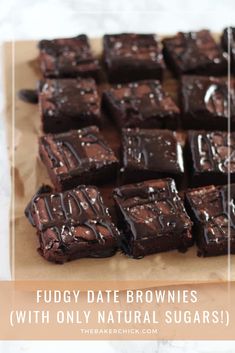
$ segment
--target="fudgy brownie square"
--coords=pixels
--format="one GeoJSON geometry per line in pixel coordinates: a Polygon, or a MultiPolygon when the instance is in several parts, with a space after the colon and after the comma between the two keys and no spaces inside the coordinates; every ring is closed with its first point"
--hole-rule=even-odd
{"type": "Polygon", "coordinates": [[[78,130],[72,130],[66,133],[56,134],[48,134],[40,138],[39,143],[39,152],[41,159],[45,165],[56,190],[63,190],[72,188],[82,183],[91,184],[105,183],[114,178],[115,178],[118,166],[118,161],[113,151],[106,142],[96,126],[92,126],[78,130]]]}
{"type": "Polygon", "coordinates": [[[190,131],[188,134],[186,152],[189,158],[189,164],[191,172],[191,186],[197,186],[215,184],[215,185],[226,184],[228,183],[228,173],[230,173],[231,182],[235,182],[235,133],[228,134],[227,132],[215,131],[211,132],[207,131],[190,131]]]}
{"type": "Polygon", "coordinates": [[[217,76],[226,75],[227,71],[227,55],[215,41],[209,30],[202,30],[197,32],[187,32],[189,33],[178,32],[175,36],[163,39],[163,52],[165,61],[172,72],[177,76],[185,74],[207,75],[205,76],[213,75],[217,76]]]}
{"type": "Polygon", "coordinates": [[[204,77],[200,76],[183,76],[181,82],[181,95],[183,115],[182,119],[183,121],[183,127],[187,129],[223,130],[228,130],[228,126],[229,118],[231,123],[231,129],[235,130],[235,81],[231,79],[231,85],[229,90],[227,78],[204,77]]]}
{"type": "Polygon", "coordinates": [[[173,100],[169,95],[162,87],[159,81],[155,80],[148,80],[126,84],[118,84],[113,86],[108,90],[103,93],[102,106],[107,113],[116,123],[119,128],[133,127],[150,128],[163,128],[176,129],[179,123],[180,111],[179,109],[173,100]]]}
{"type": "Polygon", "coordinates": [[[184,172],[183,152],[182,143],[182,136],[175,132],[169,130],[147,129],[142,129],[137,128],[133,129],[122,129],[122,137],[123,179],[127,182],[135,182],[150,179],[168,177],[174,178],[179,184],[183,176],[184,172]]]}
{"type": "Polygon", "coordinates": [[[235,254],[235,215],[234,210],[235,188],[235,184],[231,184],[230,189],[230,196],[228,199],[228,186],[217,186],[212,185],[190,190],[186,194],[186,205],[188,212],[194,223],[193,231],[197,243],[199,256],[212,256],[228,254],[230,252],[235,254]]]}
{"type": "Polygon", "coordinates": [[[134,184],[124,185],[114,190],[114,199],[116,203],[119,225],[123,232],[125,238],[122,245],[125,252],[134,258],[140,258],[146,255],[176,249],[186,251],[193,243],[191,231],[192,223],[185,210],[182,202],[175,187],[175,183],[171,178],[152,180],[134,184]]]}
{"type": "Polygon", "coordinates": [[[100,99],[94,79],[67,79],[47,80],[41,83],[39,95],[39,104],[42,120],[43,131],[47,133],[56,133],[91,125],[101,125],[100,99]]]}
{"type": "Polygon", "coordinates": [[[144,34],[122,33],[124,34],[109,35],[105,35],[103,39],[103,45],[104,49],[103,58],[107,72],[109,81],[112,83],[121,83],[153,78],[161,80],[163,75],[163,70],[165,67],[162,54],[161,49],[155,35],[151,34],[144,34]]]}
{"type": "Polygon", "coordinates": [[[73,38],[62,38],[50,40],[41,40],[38,45],[40,51],[39,58],[41,71],[44,77],[49,78],[64,78],[87,77],[99,78],[100,68],[98,60],[94,58],[90,46],[87,36],[83,34],[73,38]]]}
{"type": "Polygon", "coordinates": [[[229,28],[225,28],[222,34],[221,41],[223,47],[226,52],[230,55],[231,61],[231,71],[234,75],[235,73],[235,27],[227,27],[229,28]],[[229,54],[228,52],[229,49],[229,54]]]}
{"type": "Polygon", "coordinates": [[[24,212],[26,216],[34,227],[36,227],[40,245],[39,251],[42,256],[49,261],[60,263],[83,257],[105,257],[112,256],[116,251],[119,245],[120,234],[112,222],[108,209],[104,204],[100,193],[96,187],[83,185],[71,190],[60,193],[56,193],[48,186],[43,186],[34,196],[24,212]]]}

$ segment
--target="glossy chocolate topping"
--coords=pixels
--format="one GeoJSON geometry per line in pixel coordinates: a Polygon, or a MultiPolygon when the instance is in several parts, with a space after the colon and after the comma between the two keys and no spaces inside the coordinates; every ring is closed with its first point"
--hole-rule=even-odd
{"type": "Polygon", "coordinates": [[[184,173],[183,157],[182,146],[177,136],[177,133],[168,130],[146,129],[140,129],[123,129],[122,139],[123,141],[123,162],[124,168],[147,170],[161,172],[184,173]]]}
{"type": "Polygon", "coordinates": [[[59,116],[79,118],[82,114],[87,115],[91,115],[100,116],[100,101],[98,93],[94,79],[58,79],[56,80],[45,80],[41,87],[40,95],[39,96],[41,109],[43,114],[52,118],[59,116]]]}
{"type": "Polygon", "coordinates": [[[96,169],[105,165],[115,163],[119,163],[112,150],[103,139],[99,132],[99,129],[95,126],[88,127],[78,130],[72,130],[66,133],[56,134],[49,134],[40,138],[40,153],[46,154],[50,163],[49,167],[53,169],[55,174],[62,176],[70,174],[72,176],[80,175],[85,171],[96,169]]]}
{"type": "Polygon", "coordinates": [[[163,58],[159,46],[159,44],[153,34],[125,34],[112,35],[104,35],[104,49],[107,54],[106,60],[129,60],[148,61],[157,62],[163,65],[163,58]]]}
{"type": "Polygon", "coordinates": [[[79,241],[92,241],[105,242],[105,237],[116,237],[118,232],[112,223],[108,210],[105,206],[97,188],[88,186],[80,186],[76,188],[62,193],[53,193],[51,187],[45,187],[36,194],[26,209],[26,215],[34,227],[50,236],[48,244],[48,237],[44,239],[49,247],[54,236],[61,243],[68,245],[70,242],[79,241]]]}
{"type": "Polygon", "coordinates": [[[206,232],[204,233],[207,243],[213,242],[218,243],[225,241],[228,237],[228,229],[230,229],[231,238],[234,242],[235,238],[235,209],[234,205],[235,193],[235,184],[231,184],[230,205],[228,202],[228,186],[220,186],[216,187],[212,185],[192,190],[187,193],[187,197],[194,213],[199,222],[204,223],[206,228],[206,232]]]}
{"type": "Polygon", "coordinates": [[[225,132],[213,131],[215,132],[197,131],[190,131],[189,136],[190,146],[193,160],[194,168],[196,172],[219,172],[227,174],[228,172],[235,173],[235,133],[231,133],[230,135],[225,132]]]}
{"type": "Polygon", "coordinates": [[[87,36],[85,35],[79,35],[79,36],[72,38],[62,38],[51,40],[41,40],[39,43],[39,49],[53,56],[58,56],[62,55],[67,56],[65,55],[71,52],[72,52],[78,61],[83,61],[81,60],[92,58],[92,56],[88,42],[87,36]]]}
{"type": "MultiPolygon", "coordinates": [[[[117,231],[113,224],[110,222],[100,220],[96,222],[92,221],[88,221],[81,225],[71,225],[55,226],[45,229],[41,234],[40,240],[43,245],[44,252],[56,247],[57,242],[59,247],[64,246],[66,252],[66,248],[75,247],[78,252],[78,245],[82,243],[91,244],[90,253],[94,258],[95,251],[92,248],[92,244],[94,245],[97,243],[104,245],[118,235],[117,231]]],[[[84,256],[82,249],[81,252],[80,257],[84,256]]],[[[109,245],[117,246],[113,241],[114,244],[109,245]]],[[[86,256],[90,256],[87,253],[86,256]]],[[[98,252],[97,255],[98,258],[98,252]]]]}
{"type": "Polygon", "coordinates": [[[77,258],[88,257],[104,257],[111,256],[117,251],[120,234],[112,222],[110,215],[97,188],[92,186],[86,186],[82,185],[71,190],[60,193],[53,192],[52,188],[48,186],[43,186],[40,188],[27,207],[25,213],[32,225],[36,227],[40,245],[39,251],[43,257],[50,261],[60,263],[77,258]]]}
{"type": "MultiPolygon", "coordinates": [[[[196,115],[205,112],[207,112],[214,116],[224,117],[228,117],[228,81],[226,78],[222,78],[191,76],[183,76],[182,81],[182,92],[184,100],[184,110],[186,113],[189,112],[196,115]]],[[[235,117],[235,89],[234,82],[232,79],[230,90],[230,109],[231,117],[235,117]]]]}
{"type": "Polygon", "coordinates": [[[196,69],[201,67],[205,67],[212,62],[215,65],[219,65],[224,62],[226,62],[226,54],[222,52],[222,51],[213,38],[208,30],[202,30],[197,32],[190,32],[186,33],[180,32],[174,37],[164,39],[163,42],[172,57],[181,71],[184,72],[194,71],[196,69]]]}
{"type": "Polygon", "coordinates": [[[86,35],[80,35],[73,38],[65,38],[50,40],[43,40],[39,42],[40,55],[41,65],[42,70],[45,74],[45,76],[52,77],[57,77],[66,75],[71,76],[77,72],[83,72],[97,70],[99,69],[98,60],[95,60],[91,52],[90,46],[86,35]]]}
{"type": "Polygon", "coordinates": [[[160,237],[165,234],[182,232],[187,229],[191,230],[191,221],[186,213],[182,202],[176,190],[175,183],[172,179],[168,178],[168,179],[151,180],[136,184],[132,184],[123,186],[114,190],[114,197],[122,212],[125,220],[131,229],[134,239],[141,239],[153,237],[160,237]]]}
{"type": "Polygon", "coordinates": [[[90,220],[97,221],[100,219],[104,219],[109,218],[108,210],[104,205],[100,193],[96,187],[79,186],[72,190],[61,192],[63,193],[53,193],[51,188],[47,187],[39,191],[33,198],[26,210],[26,214],[33,226],[35,226],[40,230],[55,226],[63,226],[69,224],[83,224],[90,220]]]}
{"type": "Polygon", "coordinates": [[[125,112],[129,123],[131,123],[131,115],[135,120],[137,119],[141,121],[156,116],[161,117],[168,116],[174,114],[179,114],[179,109],[169,95],[163,90],[161,85],[159,81],[155,80],[150,80],[146,81],[142,81],[133,83],[125,84],[119,84],[114,86],[109,90],[108,94],[113,103],[123,112],[125,112]]]}

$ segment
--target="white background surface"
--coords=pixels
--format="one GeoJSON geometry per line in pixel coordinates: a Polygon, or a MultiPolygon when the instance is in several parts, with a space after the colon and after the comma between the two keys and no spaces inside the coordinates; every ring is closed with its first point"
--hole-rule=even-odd
{"type": "MultiPolygon", "coordinates": [[[[0,0],[0,43],[7,40],[53,38],[59,36],[72,36],[83,33],[93,36],[98,36],[107,33],[128,31],[145,32],[173,33],[179,30],[185,31],[206,28],[219,32],[227,25],[235,25],[235,0],[124,0],[17,0],[0,0]]],[[[235,351],[235,342],[117,342],[83,342],[0,342],[0,352],[8,353],[29,352],[38,353],[43,351],[52,353],[86,351],[98,353],[112,353],[116,352],[127,353],[154,353],[183,352],[206,353],[210,352],[231,353],[235,351]]],[[[0,109],[1,113],[0,120],[0,245],[0,279],[9,278],[9,264],[6,256],[8,247],[8,224],[7,219],[9,211],[9,199],[10,195],[9,172],[6,150],[6,143],[3,118],[4,94],[2,88],[2,65],[0,65],[0,109]]]]}

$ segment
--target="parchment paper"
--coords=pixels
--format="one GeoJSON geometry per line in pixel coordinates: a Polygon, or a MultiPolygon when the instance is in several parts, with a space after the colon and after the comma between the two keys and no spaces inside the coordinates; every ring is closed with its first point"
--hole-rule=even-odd
{"type": "MultiPolygon", "coordinates": [[[[57,265],[46,261],[37,253],[38,241],[35,231],[28,222],[24,215],[24,208],[42,182],[50,183],[44,167],[38,159],[38,146],[37,141],[40,134],[40,119],[37,105],[28,104],[19,100],[16,94],[19,89],[26,88],[34,88],[40,76],[35,60],[37,56],[36,42],[32,41],[15,42],[14,54],[12,44],[8,43],[4,46],[6,82],[6,94],[7,106],[6,113],[9,136],[9,150],[12,163],[12,173],[15,177],[15,199],[13,220],[15,227],[15,238],[13,242],[12,256],[14,256],[14,271],[16,279],[37,280],[128,280],[156,280],[156,285],[166,281],[171,284],[176,284],[188,282],[221,281],[227,279],[227,256],[208,258],[200,258],[196,256],[196,247],[191,248],[187,253],[183,254],[176,251],[148,256],[140,260],[131,259],[120,253],[110,258],[104,259],[82,259],[61,265],[57,265]],[[11,146],[12,136],[14,141],[15,149],[14,154],[11,146]],[[12,104],[12,94],[15,95],[15,110],[12,104]],[[12,74],[15,78],[12,82],[12,74]]],[[[176,97],[176,83],[170,78],[166,84],[168,90],[176,97]]],[[[92,41],[92,46],[98,55],[101,48],[101,41],[97,39],[92,41]]],[[[235,256],[231,256],[231,278],[235,280],[234,260],[235,256]]],[[[106,201],[111,202],[109,194],[111,188],[102,188],[106,201]]],[[[108,138],[112,141],[112,135],[108,138]]]]}

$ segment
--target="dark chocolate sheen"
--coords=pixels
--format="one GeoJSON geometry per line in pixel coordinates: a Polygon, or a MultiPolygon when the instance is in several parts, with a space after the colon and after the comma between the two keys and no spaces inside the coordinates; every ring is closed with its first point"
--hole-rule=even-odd
{"type": "Polygon", "coordinates": [[[213,186],[213,185],[190,190],[186,194],[186,199],[189,211],[195,223],[195,227],[194,230],[197,243],[199,249],[198,254],[202,256],[211,256],[227,254],[229,249],[231,253],[235,253],[235,214],[234,209],[235,189],[235,185],[231,183],[228,193],[228,186],[213,186]],[[230,247],[228,247],[228,235],[230,238],[230,247]]]}
{"type": "Polygon", "coordinates": [[[41,86],[39,97],[39,104],[42,117],[43,127],[44,131],[53,133],[66,131],[71,129],[78,128],[95,124],[100,126],[101,122],[100,100],[95,82],[93,79],[82,79],[68,79],[46,80],[41,86]]]}
{"type": "Polygon", "coordinates": [[[110,35],[105,35],[103,39],[104,53],[103,55],[104,59],[104,63],[107,70],[108,76],[110,82],[128,82],[151,78],[161,79],[163,74],[164,64],[160,46],[154,34],[145,34],[123,33],[122,34],[110,35]]]}
{"type": "Polygon", "coordinates": [[[209,132],[203,131],[191,131],[189,134],[190,143],[193,160],[193,164],[195,172],[199,173],[208,172],[219,172],[224,174],[228,174],[228,170],[231,173],[235,173],[235,133],[227,134],[229,133],[218,131],[209,132]]]}
{"type": "Polygon", "coordinates": [[[182,81],[182,102],[184,118],[183,123],[186,128],[196,129],[217,130],[221,129],[226,131],[228,128],[228,117],[231,117],[231,126],[233,130],[235,126],[235,89],[234,80],[231,80],[230,95],[230,107],[228,103],[228,82],[227,78],[204,77],[194,76],[183,76],[182,81]]]}
{"type": "Polygon", "coordinates": [[[137,127],[148,128],[169,127],[176,127],[178,124],[178,120],[180,112],[178,108],[170,96],[163,89],[159,81],[153,80],[145,80],[147,81],[142,81],[123,85],[119,84],[110,88],[110,89],[103,94],[103,104],[106,109],[119,127],[137,127]]]}
{"type": "Polygon", "coordinates": [[[182,202],[177,192],[174,181],[169,179],[162,179],[146,181],[141,183],[125,185],[114,190],[114,197],[119,214],[119,221],[126,237],[127,247],[126,251],[134,257],[139,257],[147,254],[175,249],[181,249],[185,250],[192,245],[191,226],[191,222],[185,210],[182,202]]]}
{"type": "Polygon", "coordinates": [[[216,42],[208,30],[202,30],[197,32],[186,32],[188,33],[179,32],[173,37],[163,39],[163,51],[165,60],[172,71],[177,75],[187,74],[210,75],[226,75],[227,65],[227,56],[216,42]]]}
{"type": "Polygon", "coordinates": [[[61,193],[54,193],[50,187],[44,187],[39,190],[27,207],[25,211],[26,216],[34,227],[36,227],[39,237],[40,247],[39,251],[47,260],[60,263],[77,258],[86,257],[104,257],[113,255],[116,251],[118,246],[119,233],[113,224],[107,208],[104,204],[101,196],[96,187],[83,185],[74,189],[61,193]]]}
{"type": "Polygon", "coordinates": [[[42,160],[46,166],[56,189],[60,190],[73,187],[84,182],[95,183],[99,181],[104,182],[115,176],[118,165],[118,161],[112,150],[103,138],[96,126],[91,126],[78,130],[72,130],[66,133],[56,134],[49,134],[40,138],[39,145],[39,152],[42,160]]]}
{"type": "Polygon", "coordinates": [[[41,40],[38,45],[39,47],[40,53],[39,57],[41,70],[45,78],[60,78],[79,77],[92,77],[97,78],[100,70],[98,60],[94,58],[86,35],[80,35],[73,38],[64,38],[49,40],[41,40]]]}

